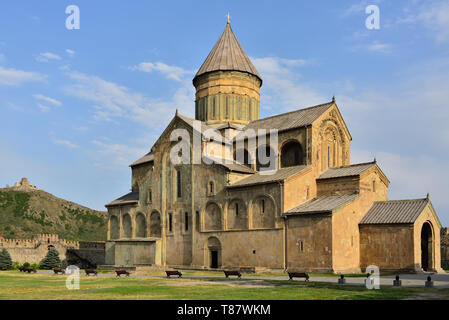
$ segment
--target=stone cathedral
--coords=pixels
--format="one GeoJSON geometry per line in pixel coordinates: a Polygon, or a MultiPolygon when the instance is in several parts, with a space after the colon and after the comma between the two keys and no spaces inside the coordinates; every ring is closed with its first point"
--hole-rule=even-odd
{"type": "MultiPolygon", "coordinates": [[[[195,90],[195,120],[177,113],[147,154],[130,165],[132,173],[132,187],[131,192],[107,204],[109,216],[105,264],[119,266],[157,266],[210,269],[292,269],[321,272],[363,272],[368,265],[377,265],[381,270],[422,271],[440,271],[440,222],[428,195],[420,199],[404,200],[388,200],[389,180],[376,162],[350,164],[351,135],[334,98],[322,104],[264,118],[259,117],[259,93],[263,80],[235,36],[228,21],[224,31],[193,79],[195,90]],[[233,145],[235,151],[226,162],[175,164],[170,159],[170,151],[176,143],[169,137],[175,129],[186,129],[192,140],[203,135],[204,130],[212,129],[222,135],[228,134],[227,144],[233,145]],[[265,152],[275,154],[276,169],[268,174],[264,171],[265,165],[258,157],[265,152]],[[255,130],[255,141],[267,141],[264,145],[257,143],[257,152],[248,150],[250,138],[244,134],[250,129],[255,130]],[[270,140],[258,134],[263,130],[278,129],[277,143],[270,146],[270,140]],[[237,159],[236,152],[244,155],[243,160],[237,159]],[[243,146],[243,150],[235,150],[238,145],[243,146]],[[194,125],[200,121],[201,127],[194,125]]],[[[200,138],[201,151],[216,142],[200,138]]]]}

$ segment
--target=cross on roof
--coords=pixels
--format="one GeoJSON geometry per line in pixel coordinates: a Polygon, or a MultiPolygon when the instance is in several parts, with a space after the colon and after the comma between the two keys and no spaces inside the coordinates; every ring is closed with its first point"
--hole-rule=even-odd
{"type": "Polygon", "coordinates": [[[227,20],[228,25],[230,22],[230,14],[228,12],[227,16],[226,14],[227,20]]]}

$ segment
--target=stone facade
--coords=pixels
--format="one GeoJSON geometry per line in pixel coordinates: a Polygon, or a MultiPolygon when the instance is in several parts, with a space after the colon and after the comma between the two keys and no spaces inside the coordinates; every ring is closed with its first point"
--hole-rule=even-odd
{"type": "Polygon", "coordinates": [[[371,263],[385,269],[405,269],[421,271],[421,238],[425,223],[432,225],[432,234],[425,232],[431,253],[426,258],[426,269],[440,271],[439,232],[441,225],[430,203],[405,224],[362,225],[361,221],[376,203],[388,200],[389,181],[376,162],[350,165],[350,145],[352,138],[334,99],[324,104],[259,120],[259,88],[263,81],[242,50],[225,66],[209,57],[230,55],[226,48],[238,48],[229,25],[193,81],[196,91],[196,119],[187,118],[177,113],[147,155],[132,164],[132,192],[106,205],[109,213],[108,240],[106,247],[106,265],[143,265],[180,266],[196,268],[253,268],[294,269],[331,272],[359,272],[371,263]],[[170,136],[177,129],[186,129],[191,147],[199,142],[200,150],[188,149],[190,164],[175,165],[171,160],[170,151],[178,145],[170,136]],[[231,147],[231,152],[224,152],[227,163],[194,162],[195,157],[204,153],[212,157],[231,147]],[[259,149],[273,151],[276,171],[264,172],[263,152],[259,149]],[[230,138],[222,144],[205,138],[203,132],[207,129],[216,129],[219,134],[230,138]],[[272,144],[270,129],[278,129],[276,142],[272,144]],[[221,47],[222,37],[231,38],[229,46],[221,47]],[[236,157],[240,149],[245,156],[243,161],[236,157]],[[257,133],[253,136],[246,134],[249,129],[257,133]],[[258,149],[250,148],[253,141],[258,149]]]}

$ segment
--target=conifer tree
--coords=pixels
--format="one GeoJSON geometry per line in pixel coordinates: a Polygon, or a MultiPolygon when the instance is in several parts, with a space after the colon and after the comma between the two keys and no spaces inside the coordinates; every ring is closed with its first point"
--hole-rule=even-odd
{"type": "Polygon", "coordinates": [[[0,270],[8,270],[12,269],[12,260],[10,255],[8,251],[4,248],[3,249],[0,253],[0,270]]]}
{"type": "Polygon", "coordinates": [[[47,253],[46,257],[41,261],[40,266],[41,269],[50,269],[61,266],[61,260],[60,260],[58,251],[54,248],[50,248],[47,253]]]}

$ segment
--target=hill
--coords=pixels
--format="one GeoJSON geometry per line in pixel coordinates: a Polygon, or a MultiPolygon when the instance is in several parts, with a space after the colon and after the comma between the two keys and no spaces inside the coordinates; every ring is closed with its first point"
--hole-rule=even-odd
{"type": "Polygon", "coordinates": [[[30,238],[34,234],[49,233],[58,234],[60,238],[71,240],[78,240],[95,241],[106,240],[107,230],[107,216],[106,212],[94,210],[60,198],[56,197],[49,193],[34,187],[24,187],[16,186],[14,187],[0,188],[0,236],[7,238],[12,238],[23,239],[30,238]]]}

